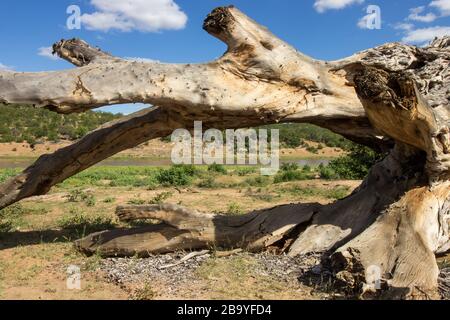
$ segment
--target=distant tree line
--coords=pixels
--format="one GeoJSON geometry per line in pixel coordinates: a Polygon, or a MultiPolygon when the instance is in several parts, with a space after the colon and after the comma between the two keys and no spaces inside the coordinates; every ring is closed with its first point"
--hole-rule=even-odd
{"type": "MultiPolygon", "coordinates": [[[[47,141],[51,141],[56,142],[60,140],[76,140],[82,137],[99,126],[105,123],[118,118],[123,115],[104,112],[91,111],[79,114],[61,115],[42,108],[35,108],[28,106],[10,106],[0,104],[0,142],[27,142],[31,144],[47,141]]],[[[330,131],[310,124],[278,124],[262,127],[268,129],[280,129],[280,142],[283,147],[292,148],[305,147],[312,152],[316,152],[324,146],[340,148],[344,150],[349,150],[355,145],[341,136],[330,131]],[[310,141],[320,143],[317,147],[309,146],[305,141],[310,141]]],[[[169,137],[164,139],[164,141],[171,141],[169,137]]]]}
{"type": "Polygon", "coordinates": [[[122,116],[104,112],[96,112],[90,111],[85,113],[79,114],[61,115],[42,108],[34,108],[29,106],[5,105],[0,105],[0,142],[26,142],[33,144],[45,141],[76,140],[82,137],[99,126],[107,122],[122,116]]]}

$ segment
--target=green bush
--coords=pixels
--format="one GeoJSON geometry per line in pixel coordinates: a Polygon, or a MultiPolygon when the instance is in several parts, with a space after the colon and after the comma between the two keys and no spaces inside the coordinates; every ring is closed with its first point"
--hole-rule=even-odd
{"type": "Polygon", "coordinates": [[[268,185],[271,183],[271,179],[267,176],[259,176],[255,177],[247,178],[244,183],[245,185],[259,187],[263,187],[268,185]]]}
{"type": "Polygon", "coordinates": [[[217,173],[225,175],[228,173],[226,167],[220,164],[213,164],[208,166],[208,171],[211,172],[217,173]]]}
{"type": "Polygon", "coordinates": [[[165,203],[163,202],[167,200],[174,195],[173,194],[172,192],[163,192],[158,194],[155,197],[149,201],[149,204],[160,204],[165,203]]]}
{"type": "Polygon", "coordinates": [[[231,215],[239,215],[243,214],[243,210],[239,204],[235,202],[233,202],[228,205],[228,206],[226,214],[231,215]]]}
{"type": "Polygon", "coordinates": [[[215,181],[214,177],[208,177],[202,180],[198,183],[198,187],[207,189],[211,189],[218,188],[219,186],[219,184],[215,181]]]}
{"type": "Polygon", "coordinates": [[[299,169],[299,165],[296,163],[284,163],[282,164],[280,169],[283,171],[294,171],[299,169]]]}
{"type": "Polygon", "coordinates": [[[329,180],[335,180],[339,179],[339,175],[332,169],[329,167],[322,167],[324,168],[320,168],[319,172],[322,179],[329,180]]]}
{"type": "Polygon", "coordinates": [[[194,166],[190,165],[176,165],[168,169],[162,169],[156,176],[157,181],[162,185],[167,186],[186,186],[191,184],[195,175],[197,174],[197,170],[194,166]]]}
{"type": "Polygon", "coordinates": [[[363,179],[368,173],[371,167],[377,162],[384,158],[384,154],[378,153],[367,147],[356,145],[350,149],[351,150],[349,154],[341,157],[330,162],[328,168],[321,171],[321,176],[325,179],[333,179],[338,178],[342,179],[357,180],[363,179]]]}
{"type": "Polygon", "coordinates": [[[282,171],[277,174],[274,179],[274,183],[278,183],[294,181],[305,180],[309,180],[313,178],[313,176],[309,173],[304,171],[296,170],[289,170],[285,171],[282,171]]]}

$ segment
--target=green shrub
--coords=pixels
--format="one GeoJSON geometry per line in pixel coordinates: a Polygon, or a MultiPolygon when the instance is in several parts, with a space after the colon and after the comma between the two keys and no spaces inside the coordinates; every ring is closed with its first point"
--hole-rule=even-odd
{"type": "Polygon", "coordinates": [[[282,164],[280,169],[283,171],[294,171],[299,169],[299,165],[296,163],[284,163],[282,164]]]}
{"type": "Polygon", "coordinates": [[[233,202],[228,205],[227,213],[226,211],[226,213],[230,215],[239,215],[243,214],[243,210],[239,204],[235,202],[233,202]]]}
{"type": "Polygon", "coordinates": [[[313,176],[309,173],[304,171],[296,170],[289,170],[285,171],[282,171],[277,174],[274,179],[274,183],[278,183],[294,181],[305,180],[309,180],[313,178],[313,176]]]}
{"type": "Polygon", "coordinates": [[[378,153],[367,147],[356,145],[351,149],[349,154],[341,157],[332,161],[331,162],[328,167],[334,174],[330,174],[332,178],[338,177],[342,179],[359,180],[364,178],[368,173],[371,167],[377,162],[384,158],[384,154],[378,153]]]}
{"type": "Polygon", "coordinates": [[[327,180],[335,180],[339,179],[339,175],[330,167],[326,166],[321,166],[323,167],[319,167],[319,173],[321,178],[327,180]]]}
{"type": "Polygon", "coordinates": [[[263,187],[268,185],[271,183],[271,179],[267,176],[259,176],[255,177],[247,178],[244,183],[245,185],[259,187],[263,187]]]}
{"type": "Polygon", "coordinates": [[[249,167],[245,167],[237,168],[235,171],[235,173],[239,176],[246,176],[251,174],[256,173],[257,169],[256,167],[252,167],[248,166],[249,167]]]}
{"type": "Polygon", "coordinates": [[[162,185],[167,186],[186,186],[191,184],[195,175],[198,173],[195,167],[191,165],[176,165],[168,169],[162,169],[156,176],[157,181],[162,185]]]}
{"type": "Polygon", "coordinates": [[[171,192],[164,192],[157,194],[154,198],[149,201],[149,204],[161,204],[168,199],[173,196],[173,193],[171,192]]]}
{"type": "Polygon", "coordinates": [[[198,183],[198,187],[207,189],[211,189],[218,188],[219,186],[218,182],[217,184],[214,177],[209,177],[202,180],[198,183]]]}
{"type": "Polygon", "coordinates": [[[315,147],[311,146],[307,146],[306,149],[307,151],[312,153],[316,154],[318,153],[318,149],[315,147]]]}
{"type": "Polygon", "coordinates": [[[219,164],[213,164],[208,166],[208,171],[211,172],[217,173],[225,175],[228,173],[227,170],[223,165],[219,164]]]}

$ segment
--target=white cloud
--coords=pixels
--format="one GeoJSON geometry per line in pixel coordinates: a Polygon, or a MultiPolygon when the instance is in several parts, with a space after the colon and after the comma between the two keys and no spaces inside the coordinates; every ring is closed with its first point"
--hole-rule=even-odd
{"type": "Polygon", "coordinates": [[[450,0],[435,0],[430,3],[431,8],[432,7],[434,7],[439,10],[443,17],[444,16],[450,16],[450,0]]]}
{"type": "Polygon", "coordinates": [[[399,23],[395,25],[394,28],[398,30],[410,31],[414,29],[414,25],[410,23],[399,23]]]}
{"type": "Polygon", "coordinates": [[[348,6],[356,3],[359,4],[363,3],[366,0],[316,0],[314,4],[314,8],[319,12],[322,13],[328,10],[334,9],[335,10],[342,9],[348,6]]]}
{"type": "Polygon", "coordinates": [[[57,60],[60,58],[56,55],[53,55],[53,48],[51,47],[42,47],[38,49],[38,55],[48,58],[52,60],[57,60]]]}
{"type": "Polygon", "coordinates": [[[425,28],[413,30],[409,30],[406,35],[402,40],[403,42],[417,44],[425,44],[431,41],[437,37],[441,37],[450,35],[450,27],[444,26],[437,26],[433,27],[425,28]]]}
{"type": "Polygon", "coordinates": [[[432,22],[438,18],[434,13],[428,13],[421,15],[425,10],[425,6],[422,6],[410,9],[410,14],[407,19],[407,20],[411,20],[416,21],[430,23],[428,22],[432,22]]]}
{"type": "Polygon", "coordinates": [[[184,28],[188,19],[186,15],[173,0],[129,0],[125,1],[113,0],[91,0],[91,4],[98,10],[90,14],[83,14],[81,17],[82,24],[89,30],[97,30],[106,32],[114,29],[125,32],[134,30],[138,30],[144,32],[157,32],[165,29],[178,30],[184,28]]]}
{"type": "Polygon", "coordinates": [[[13,69],[12,67],[5,65],[1,63],[0,64],[0,70],[7,71],[12,71],[13,69]]]}

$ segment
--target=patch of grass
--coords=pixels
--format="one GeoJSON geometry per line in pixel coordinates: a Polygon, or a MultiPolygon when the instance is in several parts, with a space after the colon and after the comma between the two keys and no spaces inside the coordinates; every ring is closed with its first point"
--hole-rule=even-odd
{"type": "Polygon", "coordinates": [[[130,298],[132,300],[140,300],[145,301],[152,300],[156,297],[156,293],[153,289],[149,283],[145,283],[142,287],[135,289],[130,298]]]}
{"type": "Polygon", "coordinates": [[[238,283],[245,277],[251,275],[256,263],[254,260],[249,257],[245,256],[235,256],[228,259],[222,259],[213,257],[205,261],[196,271],[197,275],[201,278],[208,280],[213,280],[223,278],[225,274],[229,281],[238,283]]]}
{"type": "Polygon", "coordinates": [[[20,173],[20,170],[18,169],[0,169],[0,183],[2,183],[9,179],[10,178],[20,173]]]}
{"type": "Polygon", "coordinates": [[[159,172],[159,168],[149,167],[132,166],[124,167],[113,167],[104,166],[100,167],[96,167],[90,168],[70,178],[58,185],[58,187],[70,189],[96,186],[103,187],[142,187],[153,188],[158,185],[156,178],[157,173],[159,172]]]}
{"type": "Polygon", "coordinates": [[[242,208],[238,203],[234,202],[233,202],[229,204],[227,209],[226,214],[231,215],[240,215],[244,213],[243,209],[242,208]]]}
{"type": "Polygon", "coordinates": [[[114,203],[116,200],[116,198],[112,197],[108,197],[104,199],[103,202],[106,203],[114,203]]]}
{"type": "Polygon", "coordinates": [[[60,228],[66,230],[75,231],[79,235],[83,236],[88,233],[92,233],[98,231],[115,228],[115,224],[112,218],[106,216],[95,214],[88,214],[78,208],[74,207],[67,213],[57,220],[56,224],[60,228]]]}
{"type": "Polygon", "coordinates": [[[171,192],[163,192],[158,194],[148,202],[150,203],[148,204],[161,204],[163,203],[171,197],[173,196],[173,193],[171,192]]]}
{"type": "Polygon", "coordinates": [[[81,202],[85,203],[88,207],[92,207],[95,206],[96,202],[95,196],[91,193],[90,192],[86,192],[80,189],[75,189],[70,191],[67,197],[68,202],[71,202],[76,203],[81,202]]]}
{"type": "Polygon", "coordinates": [[[249,167],[242,167],[235,169],[234,173],[238,175],[239,176],[247,176],[253,174],[257,172],[257,168],[256,167],[252,167],[248,166],[249,167]]]}
{"type": "Polygon", "coordinates": [[[37,264],[33,264],[32,266],[25,269],[20,270],[19,274],[17,275],[17,279],[20,281],[28,281],[36,277],[37,274],[41,272],[43,268],[42,266],[37,264]]]}
{"type": "Polygon", "coordinates": [[[14,231],[21,227],[25,225],[24,216],[26,212],[25,208],[19,203],[17,203],[1,210],[0,211],[0,233],[6,233],[14,231]]]}
{"type": "Polygon", "coordinates": [[[330,189],[307,187],[294,186],[289,188],[283,188],[281,192],[286,192],[302,198],[321,197],[328,199],[338,200],[348,196],[350,192],[350,188],[346,186],[338,186],[330,189]]]}
{"type": "Polygon", "coordinates": [[[127,201],[127,203],[131,205],[142,205],[146,204],[146,201],[143,199],[138,198],[134,198],[127,201]]]}

